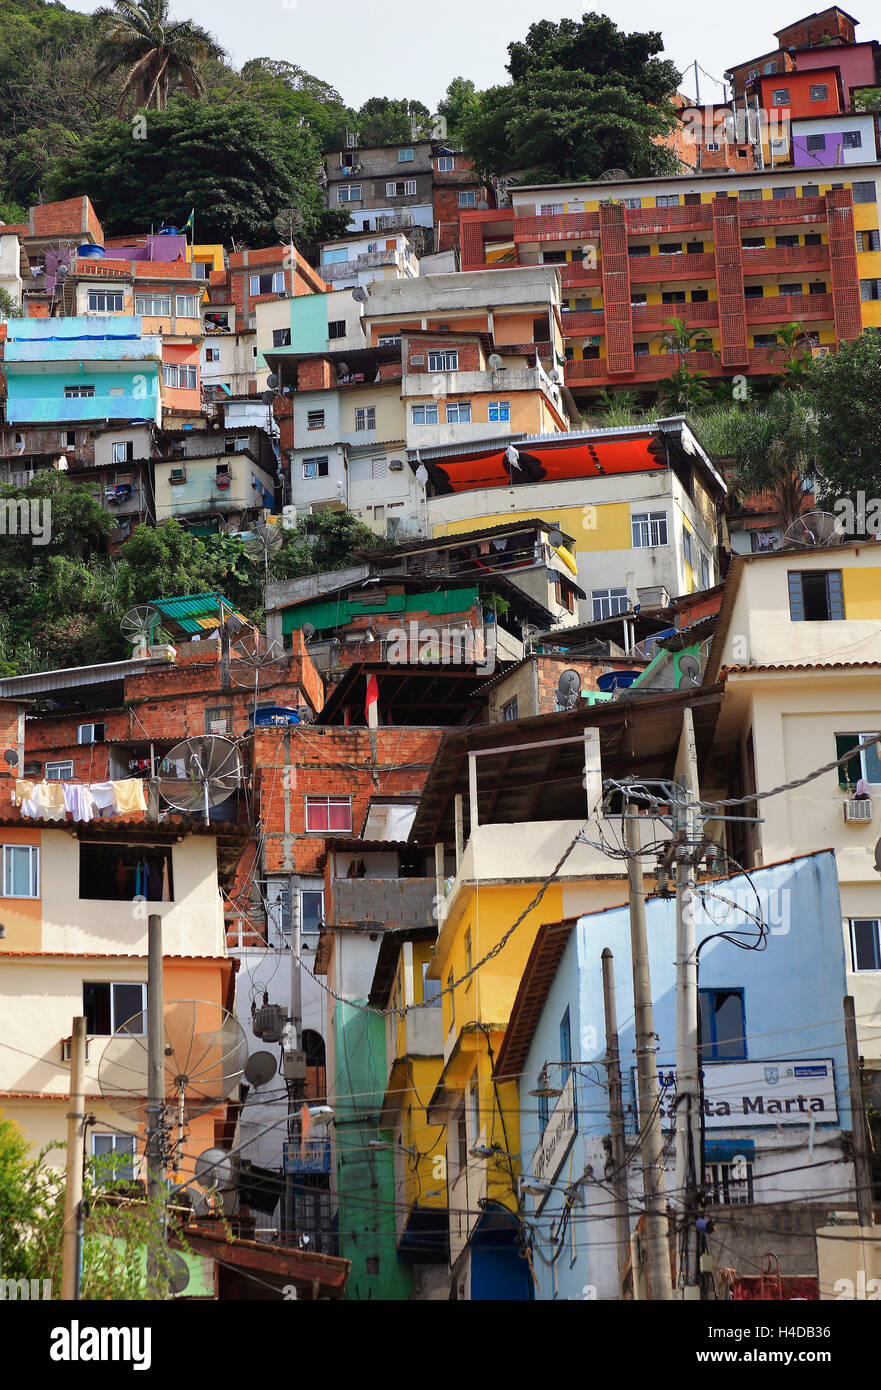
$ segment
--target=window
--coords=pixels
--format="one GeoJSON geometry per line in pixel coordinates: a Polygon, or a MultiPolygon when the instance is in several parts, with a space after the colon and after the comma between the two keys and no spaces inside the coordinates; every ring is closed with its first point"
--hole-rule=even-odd
{"type": "Polygon", "coordinates": [[[647,306],[647,294],[642,292],[631,293],[631,308],[647,306]]]}
{"type": "Polygon", "coordinates": [[[819,196],[819,185],[805,184],[802,188],[802,196],[805,198],[819,196]]]}
{"type": "Polygon", "coordinates": [[[762,69],[763,75],[774,75],[777,71],[777,62],[776,61],[771,61],[765,64],[762,69]]]}
{"type": "Polygon", "coordinates": [[[480,1135],[480,1114],[479,1089],[476,1072],[469,1084],[469,1115],[472,1145],[476,1145],[480,1135]]]}
{"type": "Polygon", "coordinates": [[[79,849],[79,898],[83,900],[169,902],[173,901],[172,853],[170,847],[162,846],[81,842],[79,849]]]}
{"type": "Polygon", "coordinates": [[[412,425],[434,425],[438,424],[438,406],[436,405],[413,406],[411,410],[412,425]]]}
{"type": "Polygon", "coordinates": [[[129,462],[133,460],[133,441],[119,441],[112,443],[111,448],[112,462],[116,464],[129,462]]]}
{"type": "Polygon", "coordinates": [[[455,168],[455,160],[453,156],[447,155],[438,156],[437,167],[439,172],[452,172],[455,168]]]}
{"type": "Polygon", "coordinates": [[[282,293],[285,289],[284,271],[276,271],[250,275],[250,296],[256,296],[273,293],[282,293]]]}
{"type": "Polygon", "coordinates": [[[802,285],[798,283],[779,284],[778,291],[778,295],[785,297],[792,295],[800,295],[802,292],[802,285]]]}
{"type": "Polygon", "coordinates": [[[881,279],[860,279],[860,295],[861,301],[868,301],[881,299],[881,279]]]}
{"type": "Polygon", "coordinates": [[[281,328],[279,329],[274,329],[272,335],[273,347],[282,347],[291,345],[291,328],[281,328]]]}
{"type": "Polygon", "coordinates": [[[362,187],[359,185],[341,185],[338,190],[338,201],[340,204],[358,201],[362,200],[362,187]]]}
{"type": "Polygon", "coordinates": [[[809,282],[809,294],[825,294],[828,288],[826,282],[809,282]]]}
{"type": "Polygon", "coordinates": [[[3,897],[24,898],[36,898],[40,897],[39,858],[40,852],[38,846],[20,845],[4,845],[3,850],[3,897]]]}
{"type": "Polygon", "coordinates": [[[226,437],[224,443],[225,452],[230,453],[247,451],[249,447],[249,441],[248,437],[226,437]]]}
{"type": "Polygon", "coordinates": [[[691,293],[691,303],[698,303],[709,302],[709,295],[707,290],[693,290],[691,293]]]}
{"type": "Polygon", "coordinates": [[[706,1191],[706,1200],[716,1205],[743,1205],[752,1204],[754,1200],[753,1179],[753,1163],[742,1158],[737,1161],[707,1162],[704,1167],[706,1191]]]}
{"type": "Polygon", "coordinates": [[[123,309],[123,293],[88,291],[88,312],[105,313],[121,313],[123,309]]]}
{"type": "Polygon", "coordinates": [[[454,977],[452,969],[450,969],[447,976],[446,985],[446,996],[449,1000],[450,1016],[450,1029],[454,1028],[455,1024],[454,997],[454,992],[453,987],[454,981],[454,977]]]}
{"type": "Polygon", "coordinates": [[[774,105],[781,106],[789,105],[790,101],[790,93],[788,88],[772,89],[772,102],[774,105]]]}
{"type": "Polygon", "coordinates": [[[329,456],[322,456],[303,460],[303,478],[308,479],[327,477],[329,472],[329,456]]]}
{"type": "Polygon", "coordinates": [[[510,422],[510,401],[494,401],[490,400],[488,407],[488,420],[493,423],[510,422]]]}
{"type": "Polygon", "coordinates": [[[787,199],[796,197],[796,190],[795,186],[782,186],[776,187],[772,190],[772,198],[775,200],[787,199]]]}
{"type": "Polygon", "coordinates": [[[108,1036],[120,1030],[127,1022],[132,1024],[126,1031],[133,1036],[145,1036],[147,1023],[146,1014],[146,985],[142,983],[115,983],[103,982],[83,982],[83,1013],[86,1019],[87,1034],[108,1036]]]}
{"type": "Polygon", "coordinates": [[[701,581],[701,587],[704,589],[711,587],[711,572],[709,558],[704,554],[702,554],[700,563],[701,581]]]}
{"type": "Polygon", "coordinates": [[[879,919],[851,919],[849,924],[851,941],[852,967],[853,971],[881,971],[881,936],[879,919]]]}
{"type": "Polygon", "coordinates": [[[692,541],[690,532],[683,526],[683,549],[685,560],[691,567],[693,563],[692,541]]]}
{"type": "Polygon", "coordinates": [[[322,264],[328,264],[347,263],[349,251],[347,247],[332,247],[324,250],[322,256],[322,264]]]}
{"type": "Polygon", "coordinates": [[[196,389],[197,383],[197,374],[195,365],[179,364],[163,364],[163,378],[165,385],[170,388],[187,389],[196,389]]]}
{"type": "Polygon", "coordinates": [[[346,337],[346,320],[329,321],[328,328],[328,337],[332,340],[346,337]]]}
{"type": "Polygon", "coordinates": [[[646,258],[650,256],[650,247],[647,245],[635,245],[630,247],[628,253],[631,258],[646,258]]]}
{"type": "Polygon", "coordinates": [[[464,942],[465,964],[465,974],[471,971],[473,962],[472,959],[472,936],[470,927],[465,931],[464,942]]]}
{"type": "MultiPolygon", "coordinates": [[[[570,1012],[568,1006],[561,1019],[559,1032],[560,1046],[560,1062],[563,1064],[571,1062],[571,1035],[570,1012]]],[[[569,1074],[567,1069],[563,1066],[561,1078],[564,1082],[569,1074]]]]}
{"type": "Polygon", "coordinates": [[[564,211],[564,203],[550,203],[540,205],[540,215],[562,215],[564,211]]]}
{"type": "Polygon", "coordinates": [[[852,184],[852,195],[854,203],[868,203],[876,201],[876,186],[874,181],[867,181],[865,182],[856,182],[852,184]]]}
{"type": "Polygon", "coordinates": [[[659,254],[669,254],[673,255],[682,253],[682,242],[676,243],[659,243],[659,254]]]}
{"type": "Polygon", "coordinates": [[[313,832],[343,831],[347,833],[351,832],[351,797],[342,797],[307,796],[305,804],[306,830],[313,832]]]}
{"type": "Polygon", "coordinates": [[[459,193],[458,198],[458,206],[461,208],[475,207],[477,202],[477,195],[476,191],[464,191],[459,193]]]}
{"type": "Polygon", "coordinates": [[[377,346],[400,346],[401,340],[400,333],[396,334],[380,334],[377,339],[377,346]]]}
{"type": "Polygon", "coordinates": [[[458,370],[458,350],[430,352],[428,356],[428,370],[435,372],[458,370]]]}
{"type": "Polygon", "coordinates": [[[399,162],[412,162],[414,159],[414,148],[403,148],[398,150],[397,158],[399,162]]]}
{"type": "Polygon", "coordinates": [[[862,146],[862,137],[860,131],[845,131],[842,135],[843,148],[848,149],[860,149],[862,146]]]}
{"type": "Polygon", "coordinates": [[[758,188],[751,188],[749,189],[742,189],[738,191],[738,196],[740,201],[760,201],[762,198],[762,190],[758,188]]]}
{"type": "Polygon", "coordinates": [[[542,264],[565,264],[567,259],[566,251],[550,251],[542,253],[542,264]]]}
{"type": "MultiPolygon", "coordinates": [[[[881,759],[877,745],[855,752],[846,762],[841,764],[838,771],[839,785],[844,789],[854,786],[858,780],[863,779],[869,783],[881,785],[881,759]]],[[[836,757],[840,759],[864,742],[877,735],[868,733],[858,733],[836,734],[836,757]]]]}
{"type": "Polygon", "coordinates": [[[171,300],[170,295],[144,294],[135,296],[135,311],[137,315],[159,317],[171,317],[171,300]]]}
{"type": "Polygon", "coordinates": [[[592,621],[598,621],[629,611],[630,607],[628,592],[626,588],[611,588],[605,589],[593,590],[591,594],[592,608],[592,621]]]}
{"type": "Polygon", "coordinates": [[[678,194],[670,194],[668,195],[656,195],[656,206],[659,207],[679,206],[679,199],[678,194]]]}
{"type": "Polygon", "coordinates": [[[355,409],[355,431],[375,430],[376,424],[375,406],[355,409]]]}
{"type": "Polygon", "coordinates": [[[302,932],[316,934],[321,930],[324,920],[324,894],[323,889],[306,889],[300,888],[300,923],[302,932]]]}
{"type": "Polygon", "coordinates": [[[632,514],[632,543],[634,547],[639,548],[653,546],[668,545],[666,511],[632,514]]]}
{"type": "Polygon", "coordinates": [[[49,781],[58,781],[71,780],[73,777],[73,762],[70,760],[61,761],[47,762],[45,766],[45,779],[49,781]]]}
{"type": "Polygon", "coordinates": [[[307,411],[307,430],[317,430],[325,428],[325,412],[322,408],[321,410],[313,410],[307,411]]]}
{"type": "Polygon", "coordinates": [[[105,740],[105,726],[103,722],[101,723],[88,723],[80,724],[77,729],[77,741],[78,745],[87,745],[105,740]]]}
{"type": "Polygon", "coordinates": [[[518,701],[516,696],[503,705],[501,712],[503,722],[515,722],[518,718],[518,701]]]}
{"type": "Polygon", "coordinates": [[[215,347],[207,347],[205,350],[205,359],[206,363],[218,363],[220,360],[220,349],[215,347]]]}
{"type": "Polygon", "coordinates": [[[446,405],[446,423],[471,423],[471,402],[450,402],[448,401],[446,405]]]}
{"type": "Polygon", "coordinates": [[[828,88],[827,84],[812,84],[809,89],[809,97],[812,102],[817,101],[825,101],[828,96],[828,88]]]}
{"type": "Polygon", "coordinates": [[[844,620],[845,616],[841,571],[828,571],[813,570],[800,572],[788,572],[790,615],[792,621],[827,621],[844,620]]]}
{"type": "Polygon", "coordinates": [[[98,1185],[106,1185],[113,1182],[134,1181],[135,1173],[136,1139],[134,1135],[99,1133],[93,1132],[91,1137],[92,1141],[92,1155],[98,1161],[95,1166],[95,1177],[98,1185]]]}
{"type": "Polygon", "coordinates": [[[416,180],[406,180],[404,181],[390,181],[386,183],[386,197],[392,197],[413,196],[416,192],[416,180]]]}
{"type": "Polygon", "coordinates": [[[424,1004],[434,1007],[439,1007],[441,1003],[441,984],[439,980],[427,978],[427,972],[431,961],[423,961],[422,966],[422,1000],[424,1004]]]}
{"type": "MultiPolygon", "coordinates": [[[[633,346],[634,356],[650,356],[649,344],[645,342],[635,342],[633,346]]],[[[588,355],[584,352],[583,357],[588,355]]]]}
{"type": "Polygon", "coordinates": [[[95,395],[95,387],[92,385],[68,385],[64,387],[64,396],[67,399],[82,398],[93,398],[95,395]]]}
{"type": "Polygon", "coordinates": [[[686,295],[684,291],[662,292],[662,304],[680,304],[686,302],[686,295]]]}
{"type": "MultiPolygon", "coordinates": [[[[387,468],[385,456],[379,456],[371,459],[371,480],[381,480],[387,476],[387,468]]],[[[381,507],[374,510],[381,516],[383,515],[381,507]]]]}
{"type": "Polygon", "coordinates": [[[205,733],[221,735],[231,734],[233,730],[233,717],[232,706],[223,706],[219,707],[205,707],[205,733]]]}
{"type": "Polygon", "coordinates": [[[698,989],[699,1007],[700,1054],[703,1061],[741,1060],[747,1058],[744,1019],[744,998],[742,989],[698,989]]]}
{"type": "Polygon", "coordinates": [[[826,145],[826,140],[825,135],[819,134],[809,134],[806,138],[806,149],[808,152],[821,151],[825,151],[826,145]]]}
{"type": "Polygon", "coordinates": [[[764,297],[764,287],[759,284],[744,285],[744,295],[745,299],[758,299],[764,297]]]}
{"type": "Polygon", "coordinates": [[[177,295],[175,303],[175,312],[177,317],[184,317],[193,318],[198,317],[199,310],[198,305],[198,296],[194,295],[177,295]]]}
{"type": "Polygon", "coordinates": [[[878,251],[881,247],[881,243],[879,243],[879,231],[877,229],[857,232],[857,250],[861,252],[872,251],[878,251]]]}

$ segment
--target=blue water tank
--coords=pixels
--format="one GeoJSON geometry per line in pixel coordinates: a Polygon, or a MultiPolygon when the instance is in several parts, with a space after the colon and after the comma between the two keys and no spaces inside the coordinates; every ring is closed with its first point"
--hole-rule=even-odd
{"type": "Polygon", "coordinates": [[[81,245],[77,247],[77,257],[84,259],[96,259],[105,257],[105,248],[102,246],[90,244],[81,245]]]}
{"type": "Polygon", "coordinates": [[[294,708],[271,705],[262,705],[257,708],[254,722],[256,727],[279,726],[297,724],[301,722],[299,712],[294,708]]]}
{"type": "Polygon", "coordinates": [[[597,685],[600,691],[607,693],[619,689],[629,687],[642,672],[638,670],[618,670],[605,673],[597,678],[597,685]]]}

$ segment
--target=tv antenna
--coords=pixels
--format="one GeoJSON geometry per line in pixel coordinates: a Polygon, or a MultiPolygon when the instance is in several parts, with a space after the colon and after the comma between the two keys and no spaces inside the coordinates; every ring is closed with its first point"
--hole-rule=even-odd
{"type": "Polygon", "coordinates": [[[216,735],[203,735],[189,738],[175,745],[162,761],[158,783],[159,793],[172,808],[188,814],[202,811],[206,826],[209,822],[210,808],[227,800],[241,784],[242,772],[238,748],[230,740],[216,735]]]}
{"type": "Polygon", "coordinates": [[[155,630],[161,622],[161,614],[155,607],[149,604],[135,606],[126,612],[120,622],[120,632],[132,645],[131,658],[146,657],[149,653],[148,649],[155,630]]]}
{"type": "Polygon", "coordinates": [[[802,546],[806,548],[828,546],[841,544],[847,539],[844,521],[832,513],[820,510],[813,510],[805,513],[789,525],[784,532],[784,541],[791,545],[802,546]]]}
{"type": "Polygon", "coordinates": [[[288,667],[288,655],[277,641],[269,641],[263,634],[255,633],[239,640],[230,646],[229,679],[236,685],[247,688],[253,687],[254,695],[253,718],[255,727],[260,683],[272,685],[277,683],[288,667]]]}
{"type": "MultiPolygon", "coordinates": [[[[163,1010],[163,1105],[161,1121],[163,1159],[177,1169],[186,1132],[194,1118],[218,1108],[242,1080],[247,1049],[244,1031],[234,1016],[220,1005],[205,1000],[185,999],[166,1003],[163,1010]]],[[[145,1127],[148,1121],[148,1016],[146,1010],[131,1017],[114,1032],[104,1049],[98,1067],[98,1082],[102,1097],[113,1110],[145,1127]]]]}
{"type": "Polygon", "coordinates": [[[269,557],[282,547],[283,539],[281,527],[259,523],[241,539],[244,556],[255,565],[263,561],[264,569],[264,582],[268,584],[269,557]]]}

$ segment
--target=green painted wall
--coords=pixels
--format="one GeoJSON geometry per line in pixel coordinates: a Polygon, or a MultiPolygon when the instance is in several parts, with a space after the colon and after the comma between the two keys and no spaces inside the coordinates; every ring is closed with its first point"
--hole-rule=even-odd
{"type": "Polygon", "coordinates": [[[326,352],[328,348],[328,329],[327,296],[323,294],[309,294],[293,297],[290,301],[291,331],[291,350],[296,353],[315,351],[326,352]]]}
{"type": "Polygon", "coordinates": [[[378,1132],[375,1122],[382,1104],[387,1074],[384,1018],[337,1002],[334,1015],[335,1094],[334,1098],[338,1203],[338,1254],[352,1262],[345,1294],[346,1301],[392,1301],[409,1299],[412,1281],[408,1267],[398,1261],[395,1246],[394,1171],[392,1150],[369,1150],[370,1139],[391,1139],[391,1134],[378,1132]],[[374,1273],[371,1262],[379,1261],[374,1273]]]}
{"type": "Polygon", "coordinates": [[[321,600],[286,609],[282,615],[282,634],[288,634],[309,622],[318,631],[346,624],[356,617],[371,614],[421,612],[440,614],[465,612],[478,603],[478,591],[477,586],[429,593],[389,594],[382,600],[321,600]]]}

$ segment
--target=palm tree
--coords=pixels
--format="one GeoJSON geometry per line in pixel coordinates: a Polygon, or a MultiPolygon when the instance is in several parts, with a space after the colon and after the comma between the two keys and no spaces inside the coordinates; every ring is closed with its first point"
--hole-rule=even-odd
{"type": "Polygon", "coordinates": [[[112,7],[102,7],[94,12],[103,36],[97,52],[96,77],[106,77],[121,69],[129,68],[118,109],[121,115],[130,94],[134,95],[137,106],[165,110],[170,85],[176,78],[194,98],[203,95],[205,88],[198,69],[205,60],[223,58],[224,51],[208,31],[189,20],[171,21],[169,15],[169,0],[113,0],[112,7]]]}
{"type": "Polygon", "coordinates": [[[710,399],[710,394],[705,382],[705,373],[691,371],[684,363],[676,367],[669,377],[660,380],[658,384],[661,405],[665,410],[677,414],[698,410],[707,405],[710,399]]]}
{"type": "Polygon", "coordinates": [[[779,327],[775,332],[780,351],[787,355],[782,372],[775,374],[784,387],[796,389],[805,385],[812,366],[812,357],[810,351],[810,340],[800,324],[793,322],[779,327]]]}
{"type": "Polygon", "coordinates": [[[784,530],[804,512],[815,471],[816,440],[815,419],[802,394],[796,391],[778,390],[770,395],[762,408],[757,410],[731,410],[719,446],[721,452],[735,460],[733,487],[739,498],[744,499],[765,495],[773,501],[784,530]]]}
{"type": "Polygon", "coordinates": [[[686,319],[674,318],[664,325],[660,337],[666,351],[677,355],[680,367],[685,357],[693,351],[712,351],[712,340],[703,328],[689,328],[686,319]]]}

